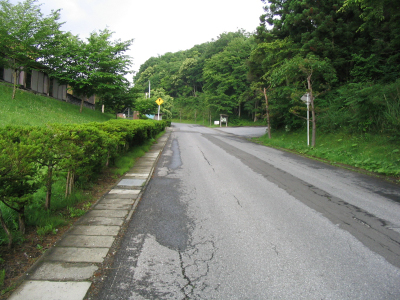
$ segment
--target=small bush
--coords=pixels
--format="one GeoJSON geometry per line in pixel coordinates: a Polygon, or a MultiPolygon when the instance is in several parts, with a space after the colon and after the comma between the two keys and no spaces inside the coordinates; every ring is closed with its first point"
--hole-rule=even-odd
{"type": "Polygon", "coordinates": [[[55,228],[54,228],[52,224],[48,224],[43,227],[39,227],[37,230],[37,234],[40,236],[44,236],[48,234],[56,234],[58,230],[55,228]]]}
{"type": "Polygon", "coordinates": [[[68,210],[71,218],[83,216],[86,212],[86,210],[72,207],[68,207],[68,210]]]}

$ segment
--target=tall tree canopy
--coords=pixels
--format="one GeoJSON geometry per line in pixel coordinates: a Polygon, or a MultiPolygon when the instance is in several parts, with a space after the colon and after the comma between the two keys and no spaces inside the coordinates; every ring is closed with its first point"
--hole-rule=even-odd
{"type": "Polygon", "coordinates": [[[131,63],[130,57],[125,54],[132,42],[132,40],[124,42],[111,40],[112,33],[107,29],[97,32],[92,32],[86,42],[81,40],[76,36],[70,34],[65,37],[57,49],[54,49],[54,55],[46,61],[46,66],[50,67],[52,77],[57,78],[60,82],[69,84],[75,94],[84,97],[89,97],[95,94],[100,97],[102,97],[110,93],[118,94],[126,90],[127,82],[125,77],[129,72],[129,67],[131,63]]]}
{"type": "MultiPolygon", "coordinates": [[[[61,34],[60,27],[63,24],[58,22],[60,15],[58,10],[51,12],[49,16],[44,17],[40,10],[40,6],[36,4],[37,0],[26,0],[15,5],[11,4],[8,0],[0,0],[0,65],[13,70],[13,80],[16,88],[17,81],[20,71],[27,70],[37,66],[37,62],[45,59],[50,55],[57,37],[61,34]]],[[[15,87],[14,89],[13,98],[15,97],[15,87]]]]}

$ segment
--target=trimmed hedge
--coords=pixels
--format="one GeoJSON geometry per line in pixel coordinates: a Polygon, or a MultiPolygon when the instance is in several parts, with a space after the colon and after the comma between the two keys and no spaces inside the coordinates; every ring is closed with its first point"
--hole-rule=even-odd
{"type": "MultiPolygon", "coordinates": [[[[96,175],[106,168],[119,156],[130,148],[154,137],[170,125],[170,121],[138,120],[117,119],[101,123],[73,124],[52,124],[44,126],[8,126],[0,129],[0,201],[17,212],[19,216],[19,229],[24,232],[24,209],[30,202],[35,191],[42,186],[46,185],[47,193],[45,203],[46,210],[51,207],[51,190],[54,172],[61,171],[67,175],[67,190],[71,191],[73,186],[76,181],[90,182],[96,175]]],[[[0,221],[3,219],[0,210],[0,221]]],[[[3,228],[7,231],[2,221],[3,228]]]]}

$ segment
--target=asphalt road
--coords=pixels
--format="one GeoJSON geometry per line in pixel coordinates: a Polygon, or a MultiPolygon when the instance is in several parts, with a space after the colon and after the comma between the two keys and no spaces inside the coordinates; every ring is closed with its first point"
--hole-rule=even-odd
{"type": "Polygon", "coordinates": [[[243,129],[237,129],[239,136],[234,134],[235,128],[215,130],[193,125],[174,124],[174,130],[159,161],[154,174],[133,217],[114,264],[97,299],[354,299],[400,299],[400,187],[376,179],[249,142],[242,136],[251,135],[260,127],[243,134],[243,129]]]}

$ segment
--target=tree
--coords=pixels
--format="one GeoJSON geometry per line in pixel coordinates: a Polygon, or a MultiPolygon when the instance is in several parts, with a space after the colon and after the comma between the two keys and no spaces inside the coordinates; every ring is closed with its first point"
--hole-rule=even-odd
{"type": "MultiPolygon", "coordinates": [[[[128,69],[131,64],[130,57],[125,54],[133,40],[122,42],[119,40],[111,42],[112,32],[106,29],[98,32],[92,32],[86,42],[82,41],[76,36],[69,34],[65,37],[57,49],[54,49],[54,55],[46,61],[46,65],[51,69],[51,77],[55,78],[60,82],[69,84],[75,94],[84,97],[89,97],[95,94],[100,97],[115,93],[117,94],[125,90],[127,83],[125,76],[129,73],[128,69]]],[[[82,98],[81,112],[84,99],[82,98]]]]}
{"type": "Polygon", "coordinates": [[[206,61],[203,71],[204,89],[211,107],[215,109],[216,112],[232,114],[234,110],[239,108],[239,98],[241,94],[245,92],[248,87],[247,75],[248,71],[248,67],[246,63],[254,46],[254,41],[252,38],[240,37],[235,39],[234,39],[227,45],[223,51],[216,54],[206,61]]]}
{"type": "MultiPolygon", "coordinates": [[[[17,212],[18,218],[19,229],[21,233],[25,233],[25,207],[31,203],[32,199],[32,195],[39,187],[39,182],[37,177],[38,167],[35,163],[38,148],[26,142],[26,138],[29,134],[29,130],[22,128],[13,130],[12,128],[4,128],[0,138],[0,201],[13,210],[17,212]]],[[[8,236],[9,240],[8,247],[11,247],[12,241],[12,235],[3,218],[0,210],[0,220],[3,227],[8,236]]]]}
{"type": "Polygon", "coordinates": [[[159,98],[160,98],[164,101],[160,107],[160,112],[164,115],[166,119],[171,119],[172,117],[172,112],[173,102],[174,98],[168,95],[163,88],[159,88],[152,91],[152,96],[149,101],[154,101],[154,102],[159,98]]]}
{"type": "Polygon", "coordinates": [[[269,127],[281,127],[286,126],[290,127],[297,126],[296,121],[293,115],[289,113],[290,108],[292,105],[290,97],[291,89],[286,85],[272,86],[271,76],[276,69],[279,69],[284,62],[291,59],[299,53],[299,49],[290,38],[278,39],[269,32],[264,32],[264,42],[260,42],[252,52],[249,61],[249,78],[252,82],[252,89],[256,92],[263,91],[267,86],[268,94],[264,94],[264,98],[269,100],[267,106],[269,111],[268,114],[271,118],[269,127]]]}
{"type": "Polygon", "coordinates": [[[14,100],[16,91],[19,75],[22,70],[29,70],[35,66],[49,54],[49,49],[53,49],[55,37],[61,34],[60,27],[63,24],[58,22],[60,16],[58,10],[52,11],[50,15],[44,18],[40,10],[40,6],[35,4],[38,0],[27,0],[14,6],[7,0],[0,0],[0,65],[13,70],[13,75],[14,89],[12,97],[14,100]]]}
{"type": "Polygon", "coordinates": [[[344,0],[333,0],[319,1],[307,0],[303,1],[297,0],[282,1],[278,0],[269,0],[265,8],[266,12],[264,19],[266,23],[272,26],[271,33],[278,39],[290,38],[293,43],[301,50],[303,57],[310,53],[317,56],[329,58],[338,75],[340,82],[345,82],[351,78],[352,60],[352,53],[357,53],[361,51],[372,42],[369,35],[357,33],[357,28],[361,25],[361,20],[355,18],[355,12],[351,10],[344,12],[337,12],[344,0]]]}
{"type": "Polygon", "coordinates": [[[139,91],[136,87],[131,87],[126,83],[120,83],[119,85],[115,85],[119,88],[115,90],[103,93],[100,99],[100,103],[104,105],[109,110],[113,112],[117,119],[117,114],[124,111],[124,110],[129,108],[133,108],[136,100],[139,96],[139,91]]]}
{"type": "Polygon", "coordinates": [[[135,110],[140,111],[138,112],[142,115],[151,114],[155,114],[157,111],[157,105],[154,98],[149,98],[151,99],[140,99],[136,101],[135,106],[135,110]]]}
{"type": "Polygon", "coordinates": [[[375,82],[379,81],[390,82],[394,82],[398,77],[400,70],[400,52],[399,48],[400,42],[400,28],[399,24],[400,14],[400,2],[396,0],[345,0],[338,12],[342,14],[354,12],[355,18],[357,22],[357,34],[364,37],[366,41],[361,49],[353,51],[354,68],[352,71],[353,81],[357,82],[366,80],[375,82]]]}
{"type": "Polygon", "coordinates": [[[336,81],[336,76],[335,71],[328,59],[321,59],[311,54],[307,55],[309,56],[303,58],[300,54],[291,59],[284,62],[280,68],[275,69],[271,76],[273,85],[278,85],[284,83],[292,83],[300,93],[296,93],[295,98],[302,94],[302,89],[304,92],[304,84],[306,81],[306,91],[310,94],[312,119],[312,147],[315,147],[316,139],[316,123],[315,98],[322,92],[326,91],[329,87],[329,85],[336,81]]]}

